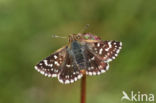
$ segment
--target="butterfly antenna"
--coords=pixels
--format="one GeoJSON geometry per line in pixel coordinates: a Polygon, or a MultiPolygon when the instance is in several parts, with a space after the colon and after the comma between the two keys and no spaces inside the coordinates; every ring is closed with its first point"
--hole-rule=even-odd
{"type": "Polygon", "coordinates": [[[86,24],[82,29],[80,32],[81,33],[83,33],[89,28],[90,24],[86,24]]]}
{"type": "Polygon", "coordinates": [[[66,38],[68,37],[59,36],[54,34],[53,33],[52,38],[66,38]]]}

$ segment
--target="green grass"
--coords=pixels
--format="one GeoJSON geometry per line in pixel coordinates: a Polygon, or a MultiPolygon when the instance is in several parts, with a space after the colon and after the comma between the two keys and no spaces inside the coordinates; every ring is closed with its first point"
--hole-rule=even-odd
{"type": "Polygon", "coordinates": [[[80,81],[70,85],[63,85],[59,83],[57,79],[46,78],[34,70],[34,65],[41,60],[53,52],[67,43],[67,40],[50,38],[53,33],[62,36],[67,36],[73,33],[78,33],[86,24],[90,24],[89,29],[85,32],[90,32],[99,36],[104,40],[115,40],[123,42],[123,48],[117,59],[110,63],[111,64],[110,69],[107,73],[99,76],[87,77],[87,99],[88,103],[110,103],[121,102],[122,92],[124,90],[128,92],[132,90],[136,91],[140,91],[144,93],[156,93],[156,83],[154,79],[156,76],[156,66],[155,62],[156,48],[155,44],[156,32],[155,26],[156,24],[156,11],[155,0],[98,0],[94,1],[84,0],[75,1],[69,0],[70,1],[46,0],[42,1],[34,0],[0,0],[0,85],[0,102],[3,103],[67,103],[79,103],[80,99],[80,81]]]}

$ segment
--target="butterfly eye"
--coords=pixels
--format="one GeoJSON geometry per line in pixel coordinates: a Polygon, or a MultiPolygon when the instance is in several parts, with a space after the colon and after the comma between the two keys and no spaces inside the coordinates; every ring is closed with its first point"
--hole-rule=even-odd
{"type": "Polygon", "coordinates": [[[81,38],[78,34],[76,37],[76,39],[80,39],[81,38]]]}

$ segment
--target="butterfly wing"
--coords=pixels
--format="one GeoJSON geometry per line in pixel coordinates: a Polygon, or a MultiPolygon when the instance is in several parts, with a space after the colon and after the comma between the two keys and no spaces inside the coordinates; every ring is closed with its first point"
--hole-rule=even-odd
{"type": "Polygon", "coordinates": [[[88,62],[87,63],[86,74],[89,75],[100,75],[102,73],[107,72],[105,71],[109,69],[109,64],[105,62],[98,58],[98,57],[88,50],[86,50],[85,54],[86,52],[86,58],[88,62]]]}
{"type": "Polygon", "coordinates": [[[106,62],[109,62],[116,58],[122,47],[122,42],[112,41],[103,41],[99,40],[101,41],[97,40],[88,40],[84,41],[86,42],[89,49],[89,50],[99,58],[102,58],[100,59],[106,62]]]}
{"type": "Polygon", "coordinates": [[[66,51],[66,47],[64,47],[58,50],[54,53],[52,54],[48,57],[38,63],[35,67],[36,70],[42,74],[49,77],[57,77],[58,73],[59,75],[61,65],[62,65],[64,60],[65,60],[66,51]]]}
{"type": "Polygon", "coordinates": [[[58,79],[61,83],[66,84],[72,83],[76,81],[82,77],[82,72],[81,74],[80,70],[72,58],[69,54],[68,52],[66,55],[66,58],[65,63],[64,63],[58,76],[58,79]]]}

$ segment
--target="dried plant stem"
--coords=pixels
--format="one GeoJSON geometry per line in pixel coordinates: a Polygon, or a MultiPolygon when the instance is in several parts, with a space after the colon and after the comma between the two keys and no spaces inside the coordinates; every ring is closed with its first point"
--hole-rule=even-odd
{"type": "Polygon", "coordinates": [[[86,74],[83,74],[83,76],[81,80],[81,103],[86,103],[86,74]]]}

